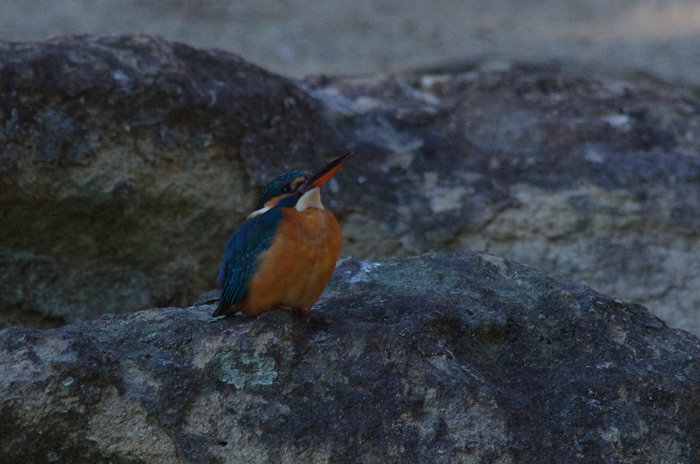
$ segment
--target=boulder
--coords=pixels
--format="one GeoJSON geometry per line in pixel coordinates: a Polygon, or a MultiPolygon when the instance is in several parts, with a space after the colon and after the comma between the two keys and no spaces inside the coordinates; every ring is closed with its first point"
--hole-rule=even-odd
{"type": "Polygon", "coordinates": [[[287,169],[313,169],[348,149],[356,152],[353,159],[324,190],[324,202],[337,214],[344,232],[343,254],[364,258],[416,255],[430,251],[485,250],[591,286],[606,293],[643,304],[671,324],[700,334],[700,220],[700,105],[680,92],[561,75],[556,69],[522,66],[496,71],[466,65],[399,75],[353,78],[320,76],[298,81],[271,74],[228,53],[195,49],[185,45],[141,37],[68,37],[37,44],[4,44],[0,49],[0,305],[1,324],[44,327],[158,306],[187,306],[201,292],[212,289],[225,239],[253,208],[259,190],[275,175],[287,169]]]}
{"type": "Polygon", "coordinates": [[[46,317],[50,326],[94,318],[104,313],[124,313],[161,305],[191,303],[198,293],[213,288],[221,252],[230,232],[248,215],[260,192],[255,190],[278,171],[322,164],[331,151],[323,141],[323,126],[312,100],[294,82],[269,73],[225,52],[202,52],[187,46],[145,37],[106,38],[71,37],[40,44],[6,44],[0,47],[0,292],[0,311],[9,322],[34,325],[37,314],[46,317]]]}
{"type": "Polygon", "coordinates": [[[476,249],[502,256],[581,282],[606,293],[641,303],[672,325],[700,334],[700,161],[700,107],[697,101],[679,94],[623,83],[562,76],[551,70],[534,70],[523,67],[506,72],[469,71],[367,79],[309,79],[309,90],[333,110],[335,131],[347,140],[346,147],[358,152],[353,167],[358,174],[356,187],[333,198],[349,197],[354,209],[342,217],[347,251],[359,256],[419,254],[433,250],[452,251],[476,249]],[[365,173],[357,166],[363,155],[369,159],[365,173]]]}
{"type": "Polygon", "coordinates": [[[230,462],[445,462],[626,462],[697,462],[700,440],[700,340],[685,331],[670,328],[640,305],[605,296],[586,287],[492,255],[470,252],[373,261],[346,260],[339,266],[324,296],[305,323],[285,311],[272,311],[253,319],[240,316],[211,319],[214,303],[195,307],[153,309],[45,330],[12,327],[0,331],[0,462],[169,462],[173,463],[230,462]]]}

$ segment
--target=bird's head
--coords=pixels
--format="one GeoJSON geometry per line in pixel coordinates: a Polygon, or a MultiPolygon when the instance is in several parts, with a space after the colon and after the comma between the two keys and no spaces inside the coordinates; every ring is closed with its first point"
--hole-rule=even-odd
{"type": "Polygon", "coordinates": [[[262,214],[278,206],[293,207],[300,211],[313,207],[320,209],[324,209],[321,203],[319,188],[329,180],[351,156],[352,151],[334,160],[315,173],[296,171],[287,172],[274,179],[262,192],[256,210],[249,217],[262,214]]]}

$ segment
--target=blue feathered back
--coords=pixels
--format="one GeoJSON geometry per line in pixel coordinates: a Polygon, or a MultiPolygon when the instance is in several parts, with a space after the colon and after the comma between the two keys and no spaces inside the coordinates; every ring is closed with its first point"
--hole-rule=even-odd
{"type": "Polygon", "coordinates": [[[218,274],[217,283],[221,289],[220,308],[225,309],[243,298],[248,288],[248,279],[253,275],[258,255],[271,247],[277,230],[279,221],[283,217],[280,208],[274,208],[261,215],[255,216],[248,220],[236,230],[228,240],[224,254],[222,265],[218,274]]]}

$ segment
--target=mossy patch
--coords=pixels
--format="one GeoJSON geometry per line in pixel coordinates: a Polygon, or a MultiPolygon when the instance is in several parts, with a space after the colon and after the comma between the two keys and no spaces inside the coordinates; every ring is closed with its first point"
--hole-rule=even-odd
{"type": "Polygon", "coordinates": [[[236,388],[241,389],[248,385],[249,387],[261,385],[270,385],[278,378],[278,373],[275,369],[276,360],[272,357],[261,356],[256,352],[251,354],[244,352],[223,352],[215,356],[211,363],[215,377],[221,381],[235,386],[236,388]]]}

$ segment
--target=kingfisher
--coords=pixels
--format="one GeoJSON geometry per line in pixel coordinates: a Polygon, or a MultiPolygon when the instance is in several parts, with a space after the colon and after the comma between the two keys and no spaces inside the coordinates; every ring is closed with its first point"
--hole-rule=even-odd
{"type": "Polygon", "coordinates": [[[341,231],[335,216],[321,204],[320,189],[340,168],[353,153],[350,152],[334,160],[315,173],[295,171],[286,172],[273,180],[262,192],[256,209],[239,228],[235,230],[227,242],[217,280],[221,293],[218,307],[212,316],[232,315],[240,311],[244,316],[254,316],[277,308],[289,310],[304,320],[331,278],[341,251],[341,231]]]}

